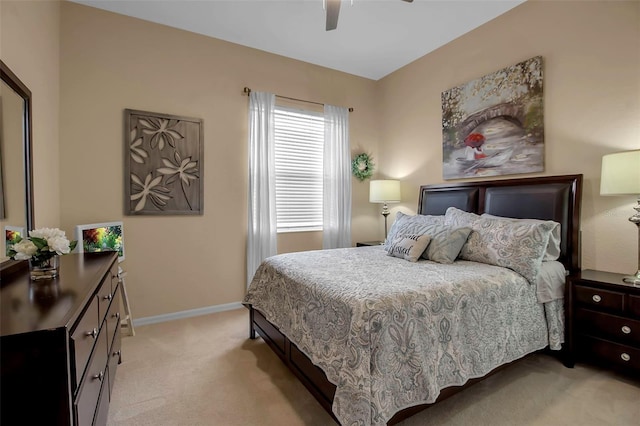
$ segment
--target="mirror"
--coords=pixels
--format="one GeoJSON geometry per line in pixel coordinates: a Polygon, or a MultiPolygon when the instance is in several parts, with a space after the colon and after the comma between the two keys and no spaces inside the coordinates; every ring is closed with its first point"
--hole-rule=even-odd
{"type": "Polygon", "coordinates": [[[4,236],[0,256],[3,267],[10,262],[6,254],[6,239],[7,232],[26,232],[34,228],[31,144],[32,129],[31,116],[31,92],[7,66],[4,62],[0,61],[0,219],[1,226],[4,236]]]}

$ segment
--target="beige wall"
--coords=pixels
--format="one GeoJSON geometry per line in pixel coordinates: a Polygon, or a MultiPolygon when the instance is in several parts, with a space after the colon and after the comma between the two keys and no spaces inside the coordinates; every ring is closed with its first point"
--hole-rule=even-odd
{"type": "MultiPolygon", "coordinates": [[[[355,108],[350,117],[352,147],[377,154],[378,131],[370,124],[376,122],[375,82],[226,42],[72,3],[63,3],[61,31],[61,185],[62,225],[70,231],[76,224],[124,219],[126,256],[123,267],[128,271],[127,286],[134,316],[138,318],[240,301],[245,293],[245,269],[247,205],[247,137],[248,97],[241,95],[245,85],[256,90],[355,108]],[[202,118],[204,122],[204,216],[123,216],[123,112],[125,108],[202,118]]],[[[369,187],[354,181],[354,241],[371,237],[366,227],[370,223],[376,226],[375,205],[357,202],[367,197],[369,187]]],[[[281,251],[321,248],[321,238],[316,234],[283,234],[280,243],[281,251]]]]}
{"type": "MultiPolygon", "coordinates": [[[[640,147],[640,2],[528,2],[383,79],[376,82],[205,37],[71,3],[42,2],[0,2],[2,32],[2,57],[34,92],[34,135],[37,225],[60,226],[71,232],[76,224],[123,219],[125,227],[127,282],[134,316],[138,318],[240,301],[243,295],[245,279],[247,98],[241,95],[243,87],[356,108],[351,117],[352,153],[368,152],[374,155],[381,177],[402,178],[404,203],[392,210],[415,211],[419,184],[442,182],[441,155],[440,92],[537,54],[544,57],[546,157],[545,175],[583,173],[585,177],[583,208],[583,266],[630,273],[636,266],[637,231],[627,221],[634,198],[598,196],[600,157],[606,153],[640,147]],[[129,108],[204,118],[205,128],[205,215],[200,217],[123,217],[123,109],[129,108]]],[[[353,241],[380,239],[383,227],[378,205],[368,204],[368,185],[354,180],[353,241]]],[[[279,240],[280,252],[320,248],[320,233],[288,234],[279,240]]]]}
{"type": "Polygon", "coordinates": [[[440,93],[448,89],[528,58],[541,55],[544,62],[545,175],[584,173],[582,213],[582,267],[629,273],[637,267],[638,230],[626,220],[633,212],[634,197],[600,197],[599,192],[601,156],[607,153],[640,148],[640,2],[572,2],[529,1],[379,81],[382,126],[380,156],[383,160],[381,170],[386,175],[403,180],[404,204],[393,210],[416,211],[419,184],[442,182],[442,146],[440,93]]]}
{"type": "Polygon", "coordinates": [[[35,224],[39,227],[48,227],[59,226],[60,221],[59,146],[59,117],[60,37],[60,6],[57,2],[45,1],[21,1],[1,0],[0,5],[0,58],[20,79],[32,91],[34,188],[35,224]]]}

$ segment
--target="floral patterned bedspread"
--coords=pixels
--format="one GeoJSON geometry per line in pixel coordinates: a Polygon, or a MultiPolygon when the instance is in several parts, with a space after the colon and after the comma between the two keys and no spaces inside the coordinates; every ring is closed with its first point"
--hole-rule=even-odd
{"type": "Polygon", "coordinates": [[[517,273],[505,268],[466,261],[446,265],[424,260],[414,263],[388,256],[381,247],[360,247],[295,253],[273,256],[261,264],[243,301],[257,309],[317,365],[337,387],[332,410],[342,425],[383,425],[398,411],[417,404],[434,402],[442,388],[464,384],[468,379],[483,376],[498,366],[550,345],[552,349],[559,349],[563,339],[562,299],[544,305],[536,301],[536,289],[517,273]]]}

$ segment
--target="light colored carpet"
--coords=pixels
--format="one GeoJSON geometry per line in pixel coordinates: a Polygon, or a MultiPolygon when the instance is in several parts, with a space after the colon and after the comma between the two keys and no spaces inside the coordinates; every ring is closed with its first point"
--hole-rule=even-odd
{"type": "MultiPolygon", "coordinates": [[[[226,312],[138,327],[135,337],[123,337],[123,362],[118,368],[110,407],[108,425],[198,426],[219,425],[335,425],[333,420],[261,339],[249,340],[248,312],[245,308],[226,312]]],[[[404,421],[402,426],[433,425],[542,425],[546,426],[577,425],[640,425],[640,383],[591,367],[579,364],[573,369],[567,369],[556,359],[547,355],[535,354],[480,383],[404,421]]]]}

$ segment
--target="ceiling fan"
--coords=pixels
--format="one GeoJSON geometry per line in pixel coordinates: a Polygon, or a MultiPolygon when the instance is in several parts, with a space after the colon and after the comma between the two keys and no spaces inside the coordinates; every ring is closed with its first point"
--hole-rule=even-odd
{"type": "MultiPolygon", "coordinates": [[[[330,31],[337,28],[338,17],[341,4],[341,0],[324,0],[326,7],[326,31],[330,31]]],[[[402,0],[409,3],[413,2],[413,0],[402,0]]]]}

